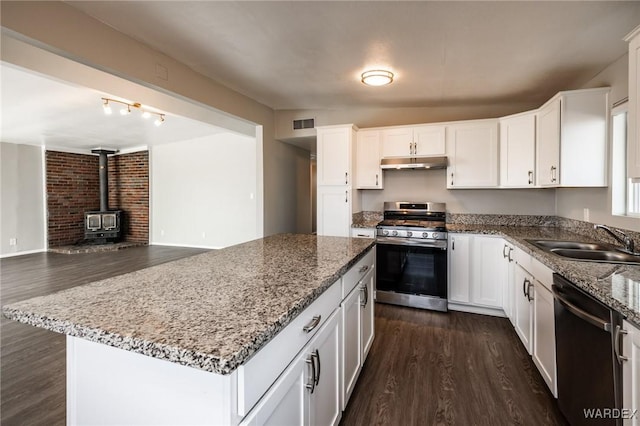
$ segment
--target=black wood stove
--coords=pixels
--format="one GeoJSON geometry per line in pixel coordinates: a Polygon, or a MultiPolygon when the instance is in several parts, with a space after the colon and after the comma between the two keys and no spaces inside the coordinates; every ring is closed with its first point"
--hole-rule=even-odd
{"type": "Polygon", "coordinates": [[[109,210],[108,203],[108,159],[107,155],[112,154],[118,151],[103,149],[93,149],[92,152],[99,155],[99,179],[100,201],[100,211],[87,211],[84,215],[84,235],[86,241],[98,244],[119,241],[122,235],[122,211],[118,210],[109,210]]]}

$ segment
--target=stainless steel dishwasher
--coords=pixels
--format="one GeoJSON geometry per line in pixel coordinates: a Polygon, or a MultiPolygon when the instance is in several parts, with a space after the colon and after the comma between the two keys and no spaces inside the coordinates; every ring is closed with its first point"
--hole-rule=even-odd
{"type": "Polygon", "coordinates": [[[622,381],[621,366],[618,362],[620,329],[622,321],[621,315],[606,306],[578,288],[562,276],[554,274],[553,285],[556,344],[558,406],[563,414],[572,426],[595,424],[600,425],[622,425],[621,419],[614,418],[616,411],[606,411],[622,408],[622,381]]]}

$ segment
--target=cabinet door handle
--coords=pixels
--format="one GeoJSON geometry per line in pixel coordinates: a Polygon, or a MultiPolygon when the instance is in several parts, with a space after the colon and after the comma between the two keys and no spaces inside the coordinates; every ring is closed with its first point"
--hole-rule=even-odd
{"type": "Polygon", "coordinates": [[[314,369],[314,374],[317,374],[314,379],[314,389],[319,383],[321,372],[321,364],[320,355],[318,349],[317,348],[311,356],[313,361],[313,359],[317,360],[317,369],[314,369]]]}
{"type": "Polygon", "coordinates": [[[412,150],[412,142],[409,143],[410,155],[413,153],[412,150]]]}
{"type": "Polygon", "coordinates": [[[375,179],[375,184],[377,187],[379,183],[378,182],[379,175],[377,173],[375,176],[376,180],[375,179]]]}
{"type": "Polygon", "coordinates": [[[359,269],[359,273],[361,274],[367,272],[370,267],[369,265],[365,265],[363,266],[359,269]]]}
{"type": "Polygon", "coordinates": [[[556,182],[557,178],[556,177],[556,172],[557,168],[555,166],[551,166],[551,182],[556,182]]]}
{"type": "Polygon", "coordinates": [[[454,173],[451,173],[451,185],[454,185],[454,173]]]}
{"type": "Polygon", "coordinates": [[[348,172],[345,172],[345,184],[348,184],[348,172]]]}
{"type": "Polygon", "coordinates": [[[528,285],[527,287],[528,280],[526,277],[523,281],[523,295],[528,298],[527,289],[528,291],[528,285]]]}
{"type": "Polygon", "coordinates": [[[531,296],[531,287],[533,287],[533,284],[530,282],[529,281],[527,288],[527,297],[528,301],[533,301],[535,297],[531,296]]]}
{"type": "Polygon", "coordinates": [[[528,184],[533,184],[533,171],[529,171],[528,174],[528,184]]]}
{"type": "Polygon", "coordinates": [[[614,333],[614,353],[619,364],[622,364],[623,361],[628,361],[628,357],[621,354],[620,345],[621,345],[620,338],[621,333],[625,335],[629,332],[626,330],[622,329],[620,325],[616,325],[614,333]]]}
{"type": "Polygon", "coordinates": [[[311,321],[307,325],[303,327],[303,331],[307,333],[308,333],[315,329],[319,324],[321,320],[321,315],[317,315],[319,316],[314,316],[311,321]]]}
{"type": "Polygon", "coordinates": [[[514,250],[513,247],[509,247],[508,256],[508,260],[509,262],[513,262],[513,258],[511,256],[512,251],[514,250]]]}
{"type": "Polygon", "coordinates": [[[364,284],[362,288],[361,286],[361,291],[363,292],[364,298],[362,302],[361,303],[361,307],[366,307],[368,300],[369,295],[368,294],[368,288],[366,284],[364,284]]]}
{"type": "Polygon", "coordinates": [[[310,364],[312,372],[309,383],[305,384],[305,388],[309,390],[311,394],[313,394],[315,390],[316,384],[316,370],[314,358],[314,354],[312,354],[312,355],[304,361],[308,364],[310,364]]]}
{"type": "Polygon", "coordinates": [[[507,254],[505,252],[507,249],[509,247],[505,244],[504,243],[503,250],[502,255],[503,253],[503,258],[507,258],[507,254]]]}
{"type": "Polygon", "coordinates": [[[455,239],[452,239],[452,250],[455,250],[455,239]]]}
{"type": "Polygon", "coordinates": [[[348,191],[345,191],[345,203],[348,203],[348,191]]]}

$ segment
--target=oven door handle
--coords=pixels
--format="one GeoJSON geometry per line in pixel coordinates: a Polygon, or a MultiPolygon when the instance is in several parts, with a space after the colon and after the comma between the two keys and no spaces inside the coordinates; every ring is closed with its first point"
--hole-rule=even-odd
{"type": "Polygon", "coordinates": [[[581,309],[562,297],[562,295],[554,286],[552,289],[554,298],[564,307],[570,312],[578,317],[604,331],[611,332],[612,328],[612,323],[604,321],[597,317],[581,309]]]}

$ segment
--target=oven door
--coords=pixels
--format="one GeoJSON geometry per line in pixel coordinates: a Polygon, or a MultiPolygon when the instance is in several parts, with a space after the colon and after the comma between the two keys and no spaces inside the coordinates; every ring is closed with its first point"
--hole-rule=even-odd
{"type": "Polygon", "coordinates": [[[447,258],[446,241],[436,241],[432,243],[401,243],[396,240],[377,238],[377,291],[431,297],[447,300],[447,258]]]}

